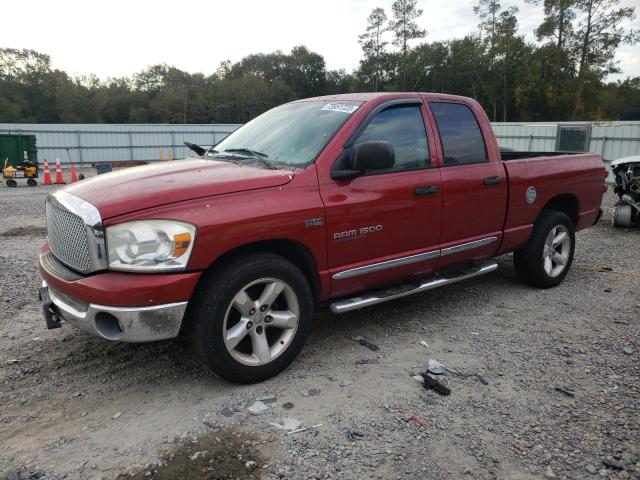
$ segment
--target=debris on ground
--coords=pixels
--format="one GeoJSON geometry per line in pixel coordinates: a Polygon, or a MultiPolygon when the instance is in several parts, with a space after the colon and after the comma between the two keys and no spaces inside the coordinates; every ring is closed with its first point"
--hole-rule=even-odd
{"type": "Polygon", "coordinates": [[[423,421],[414,415],[405,412],[401,412],[402,419],[406,422],[412,422],[417,424],[418,425],[423,429],[427,429],[428,425],[423,421]]]}
{"type": "Polygon", "coordinates": [[[458,376],[462,378],[475,378],[479,381],[484,385],[488,385],[489,383],[483,376],[477,373],[467,373],[454,370],[453,370],[449,368],[445,368],[446,372],[447,372],[455,376],[458,376]]]}
{"type": "Polygon", "coordinates": [[[619,470],[620,471],[625,469],[625,465],[624,464],[621,460],[617,460],[612,458],[606,458],[602,460],[603,465],[609,469],[615,470],[619,470]]]}
{"type": "Polygon", "coordinates": [[[290,432],[294,431],[299,428],[302,423],[301,421],[293,417],[282,417],[280,423],[273,422],[269,422],[269,424],[279,429],[284,430],[290,432]]]}
{"type": "Polygon", "coordinates": [[[429,347],[428,343],[425,341],[423,340],[419,343],[423,346],[428,349],[429,347]]]}
{"type": "Polygon", "coordinates": [[[319,424],[313,425],[308,427],[304,427],[293,431],[288,432],[287,435],[289,435],[306,431],[312,429],[317,428],[323,426],[323,424],[321,423],[319,424]]]}
{"type": "Polygon", "coordinates": [[[429,358],[428,363],[427,371],[432,374],[438,375],[442,375],[445,371],[445,369],[444,365],[437,361],[429,358]]]}
{"type": "Polygon", "coordinates": [[[427,373],[422,373],[421,375],[424,381],[422,386],[427,390],[431,389],[442,395],[448,395],[452,392],[448,387],[432,377],[427,373]]]}
{"type": "Polygon", "coordinates": [[[634,353],[634,351],[632,347],[630,346],[626,346],[624,347],[623,347],[622,351],[626,354],[630,355],[634,353]]]}
{"type": "Polygon", "coordinates": [[[220,414],[225,417],[230,417],[234,415],[235,411],[227,406],[225,406],[220,410],[220,414]]]}
{"type": "Polygon", "coordinates": [[[366,347],[374,351],[378,351],[379,349],[380,348],[376,345],[372,343],[363,337],[358,335],[359,336],[351,336],[350,339],[357,342],[361,345],[366,347]]]}
{"type": "Polygon", "coordinates": [[[356,365],[368,365],[366,364],[372,365],[379,364],[379,360],[374,358],[364,357],[355,361],[356,365]]]}
{"type": "Polygon", "coordinates": [[[426,429],[428,428],[428,425],[424,422],[415,416],[411,416],[408,420],[412,421],[420,426],[421,428],[426,429]]]}
{"type": "Polygon", "coordinates": [[[284,402],[286,403],[282,404],[282,408],[286,410],[289,410],[294,408],[294,404],[291,402],[284,402]]]}
{"type": "Polygon", "coordinates": [[[316,396],[320,394],[321,392],[321,390],[316,388],[312,388],[308,390],[308,396],[316,396]]]}
{"type": "Polygon", "coordinates": [[[115,413],[112,417],[113,420],[115,420],[119,418],[122,414],[122,412],[118,411],[120,412],[115,413]]]}
{"type": "Polygon", "coordinates": [[[260,401],[266,404],[275,403],[277,402],[277,396],[275,395],[268,395],[264,396],[256,398],[257,401],[260,401]]]}
{"type": "Polygon", "coordinates": [[[192,455],[189,457],[191,461],[195,461],[199,459],[199,458],[203,458],[207,455],[208,451],[204,450],[206,451],[197,451],[192,455]]]}
{"type": "Polygon", "coordinates": [[[349,379],[346,379],[341,382],[340,387],[344,388],[354,383],[354,381],[349,379]]]}
{"type": "Polygon", "coordinates": [[[266,404],[261,401],[257,401],[255,402],[249,406],[247,408],[251,414],[255,415],[259,415],[265,413],[268,409],[269,408],[266,404]]]}
{"type": "Polygon", "coordinates": [[[554,389],[557,391],[562,393],[570,397],[575,397],[575,393],[574,393],[566,388],[558,386],[557,385],[554,389]]]}
{"type": "Polygon", "coordinates": [[[348,430],[347,431],[347,438],[351,441],[356,441],[361,439],[364,438],[364,434],[361,433],[356,431],[348,430]]]}

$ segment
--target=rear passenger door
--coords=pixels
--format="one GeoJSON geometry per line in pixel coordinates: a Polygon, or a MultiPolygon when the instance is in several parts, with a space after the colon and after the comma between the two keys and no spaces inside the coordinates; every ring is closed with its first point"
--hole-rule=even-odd
{"type": "Polygon", "coordinates": [[[439,133],[443,198],[443,213],[441,231],[441,255],[439,268],[445,267],[475,259],[490,256],[496,252],[501,240],[506,211],[507,195],[507,180],[501,160],[489,157],[482,131],[473,110],[467,104],[450,101],[430,101],[429,106],[439,133]]]}

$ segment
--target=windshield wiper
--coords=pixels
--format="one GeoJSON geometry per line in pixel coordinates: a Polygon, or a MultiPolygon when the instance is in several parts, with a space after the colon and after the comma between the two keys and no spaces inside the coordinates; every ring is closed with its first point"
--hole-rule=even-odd
{"type": "Polygon", "coordinates": [[[224,150],[223,153],[228,152],[234,154],[236,153],[247,157],[256,160],[266,167],[270,169],[277,169],[271,162],[267,161],[268,155],[264,153],[257,151],[249,149],[243,148],[233,148],[224,150]]]}
{"type": "Polygon", "coordinates": [[[250,155],[255,157],[268,158],[268,155],[262,152],[245,148],[234,148],[230,149],[227,149],[223,151],[226,152],[245,154],[250,155]]]}

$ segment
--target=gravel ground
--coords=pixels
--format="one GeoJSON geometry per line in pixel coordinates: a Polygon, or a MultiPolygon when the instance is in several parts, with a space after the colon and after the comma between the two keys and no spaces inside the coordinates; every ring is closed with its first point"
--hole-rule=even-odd
{"type": "Polygon", "coordinates": [[[236,387],[212,377],[192,360],[186,347],[177,341],[142,345],[117,344],[91,337],[68,326],[48,332],[44,327],[36,291],[39,281],[36,265],[37,251],[45,239],[43,200],[51,187],[9,189],[0,185],[0,291],[4,306],[0,324],[0,470],[10,479],[217,478],[314,478],[535,479],[640,478],[640,364],[640,271],[637,260],[640,244],[640,230],[614,230],[609,222],[614,195],[606,194],[607,215],[595,228],[579,233],[573,269],[560,287],[542,292],[517,283],[510,256],[499,257],[500,270],[484,277],[337,317],[320,307],[315,316],[312,334],[300,357],[282,375],[258,385],[236,387]],[[424,369],[428,358],[437,359],[455,372],[482,376],[445,375],[442,380],[452,390],[449,397],[425,390],[410,376],[424,369]],[[310,429],[289,434],[269,424],[289,415],[310,429]],[[263,396],[267,412],[254,417],[246,407],[263,396]],[[358,335],[380,347],[376,352],[350,339],[358,335]],[[356,364],[365,357],[378,361],[373,364],[356,364]]]}

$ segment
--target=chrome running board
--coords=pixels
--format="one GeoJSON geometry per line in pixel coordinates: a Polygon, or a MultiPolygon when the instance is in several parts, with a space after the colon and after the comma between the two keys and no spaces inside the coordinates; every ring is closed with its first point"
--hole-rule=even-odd
{"type": "Polygon", "coordinates": [[[339,300],[330,304],[330,308],[332,312],[338,314],[374,305],[451,284],[464,280],[492,272],[498,268],[498,264],[494,262],[483,262],[468,265],[454,270],[450,270],[416,282],[374,291],[366,292],[359,296],[339,300]]]}

